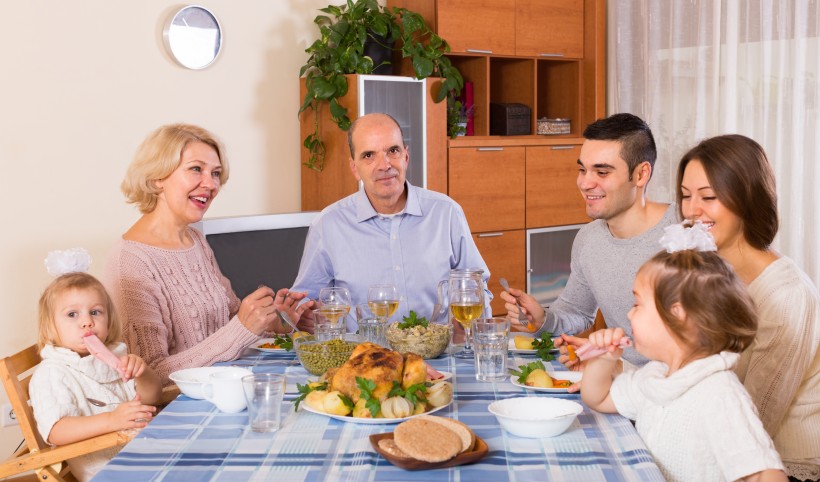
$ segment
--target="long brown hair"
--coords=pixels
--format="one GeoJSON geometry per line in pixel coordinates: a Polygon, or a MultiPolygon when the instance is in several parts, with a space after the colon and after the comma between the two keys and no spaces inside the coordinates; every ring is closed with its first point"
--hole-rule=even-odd
{"type": "Polygon", "coordinates": [[[121,341],[122,331],[121,324],[112,300],[99,280],[87,273],[76,272],[62,275],[56,278],[44,291],[39,300],[39,324],[38,345],[41,350],[46,344],[55,344],[59,341],[54,318],[55,301],[57,297],[69,290],[96,290],[104,299],[108,322],[108,334],[106,339],[102,341],[106,344],[121,341]]]}
{"type": "Polygon", "coordinates": [[[664,251],[657,254],[640,268],[650,277],[654,292],[654,301],[660,317],[673,335],[691,347],[693,351],[688,360],[696,356],[709,356],[723,351],[740,352],[750,345],[756,334],[758,321],[755,306],[746,288],[735,273],[733,268],[714,251],[683,250],[672,253],[664,251]],[[679,305],[685,314],[683,318],[675,314],[674,305],[679,305]]]}
{"type": "Polygon", "coordinates": [[[685,169],[689,162],[695,160],[703,165],[707,178],[718,200],[740,219],[745,240],[753,247],[760,250],[767,250],[774,239],[779,227],[775,178],[771,166],[763,149],[756,141],[744,136],[735,134],[713,137],[702,141],[683,156],[678,167],[676,191],[679,213],[682,218],[682,191],[681,186],[685,169]]]}

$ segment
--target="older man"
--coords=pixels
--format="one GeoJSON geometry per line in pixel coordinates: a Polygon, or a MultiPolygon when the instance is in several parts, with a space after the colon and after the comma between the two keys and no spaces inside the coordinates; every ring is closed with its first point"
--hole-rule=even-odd
{"type": "MultiPolygon", "coordinates": [[[[586,203],[586,214],[594,220],[579,231],[572,248],[570,277],[560,297],[546,310],[531,296],[515,288],[501,294],[506,303],[509,317],[518,319],[517,299],[528,319],[542,330],[558,333],[577,334],[592,327],[599,307],[609,327],[622,327],[629,336],[632,331],[627,315],[633,304],[632,284],[639,267],[661,249],[659,241],[665,227],[677,222],[676,207],[646,200],[646,187],[651,177],[657,153],[653,136],[647,124],[641,119],[631,114],[621,113],[593,122],[583,132],[585,139],[578,161],[577,185],[586,203]]],[[[643,365],[647,360],[633,349],[628,349],[622,358],[634,364],[643,365]]]]}
{"type": "MultiPolygon", "coordinates": [[[[367,302],[368,288],[375,284],[393,284],[398,288],[400,302],[397,315],[407,315],[410,309],[427,318],[432,314],[437,298],[437,283],[448,278],[451,269],[476,268],[484,270],[485,286],[490,273],[473,240],[463,211],[457,203],[445,195],[413,186],[405,178],[410,155],[399,124],[390,115],[374,113],[359,118],[352,124],[348,137],[351,155],[349,162],[351,171],[363,189],[325,208],[310,228],[298,275],[292,290],[307,292],[309,297],[316,298],[319,290],[327,286],[345,287],[349,289],[354,304],[367,302]]],[[[492,294],[485,289],[487,314],[492,294]]]]}

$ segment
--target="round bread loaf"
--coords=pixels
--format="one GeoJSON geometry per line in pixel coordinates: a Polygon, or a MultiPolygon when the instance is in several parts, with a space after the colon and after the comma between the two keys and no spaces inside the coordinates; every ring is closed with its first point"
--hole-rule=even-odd
{"type": "Polygon", "coordinates": [[[459,421],[453,419],[442,417],[426,415],[423,415],[415,418],[428,420],[442,425],[456,433],[461,440],[462,444],[461,453],[471,450],[474,446],[476,441],[476,437],[473,431],[465,424],[459,421]]]}
{"type": "Polygon", "coordinates": [[[394,440],[398,448],[413,458],[430,463],[441,462],[451,459],[461,452],[462,442],[459,436],[452,430],[441,424],[419,418],[414,418],[401,423],[396,428],[394,432],[394,440]]]}
{"type": "Polygon", "coordinates": [[[378,445],[380,448],[392,456],[406,458],[411,458],[398,447],[393,439],[388,439],[387,438],[379,440],[378,445]]]}

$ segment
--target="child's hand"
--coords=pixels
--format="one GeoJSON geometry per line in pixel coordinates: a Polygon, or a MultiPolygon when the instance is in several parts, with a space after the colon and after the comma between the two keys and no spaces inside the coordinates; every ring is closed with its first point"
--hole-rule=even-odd
{"type": "Polygon", "coordinates": [[[147,365],[142,358],[134,354],[130,354],[121,358],[121,364],[123,376],[125,381],[140,377],[144,372],[147,365]]]}
{"type": "Polygon", "coordinates": [[[601,356],[601,358],[614,361],[619,360],[623,352],[623,348],[619,346],[622,338],[627,338],[622,328],[608,329],[610,328],[593,332],[589,338],[589,342],[594,346],[607,350],[607,353],[601,356]]]}
{"type": "Polygon", "coordinates": [[[134,400],[122,403],[113,411],[109,413],[113,432],[114,431],[135,428],[144,428],[156,412],[156,407],[142,404],[138,394],[134,400]]]}

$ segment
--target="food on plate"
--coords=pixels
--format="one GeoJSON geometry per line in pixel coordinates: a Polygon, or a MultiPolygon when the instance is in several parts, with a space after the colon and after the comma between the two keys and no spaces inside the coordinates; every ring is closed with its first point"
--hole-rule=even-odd
{"type": "Polygon", "coordinates": [[[386,438],[379,440],[378,444],[380,448],[389,454],[395,457],[411,458],[411,457],[399,449],[394,440],[386,438]]]}
{"type": "Polygon", "coordinates": [[[349,359],[338,368],[328,370],[321,381],[303,385],[296,384],[301,395],[294,401],[297,409],[300,402],[305,401],[312,409],[336,415],[351,415],[358,418],[402,418],[423,413],[450,403],[453,395],[452,384],[442,380],[431,382],[427,381],[428,368],[426,362],[415,353],[404,354],[367,342],[355,348],[349,359]],[[349,410],[345,413],[339,405],[340,401],[349,410]],[[331,396],[333,401],[324,401],[331,396]]]}
{"type": "Polygon", "coordinates": [[[90,354],[115,370],[119,372],[123,380],[125,380],[125,372],[121,365],[121,360],[109,350],[99,338],[92,333],[90,333],[84,336],[83,341],[90,354]]]}
{"type": "Polygon", "coordinates": [[[532,342],[532,349],[536,350],[536,355],[544,361],[550,361],[554,359],[552,353],[555,349],[553,342],[552,333],[548,332],[542,332],[540,338],[534,338],[532,342]]]}
{"type": "Polygon", "coordinates": [[[452,332],[452,324],[433,324],[423,317],[418,317],[414,311],[410,311],[409,317],[404,317],[402,323],[393,323],[388,326],[385,334],[391,348],[402,353],[414,353],[425,359],[430,359],[439,356],[448,346],[452,332]]]}
{"type": "Polygon", "coordinates": [[[266,342],[256,346],[257,348],[268,349],[282,349],[289,351],[293,349],[293,340],[294,340],[302,336],[310,335],[306,332],[297,331],[291,334],[281,335],[277,335],[274,337],[272,342],[266,342]]]}
{"type": "Polygon", "coordinates": [[[414,418],[399,424],[394,431],[394,440],[398,448],[414,459],[432,463],[446,461],[458,455],[462,450],[463,445],[460,437],[452,430],[444,425],[421,418],[414,418]]]}
{"type": "Polygon", "coordinates": [[[435,383],[427,389],[427,403],[434,408],[448,404],[452,399],[453,395],[452,390],[452,386],[449,382],[441,381],[436,383],[435,383]]]}
{"type": "Polygon", "coordinates": [[[516,349],[523,350],[533,350],[533,343],[534,339],[532,337],[520,335],[516,335],[514,338],[514,344],[516,349]]]}
{"type": "Polygon", "coordinates": [[[473,431],[465,424],[459,421],[445,417],[429,416],[425,415],[417,418],[427,420],[443,425],[457,434],[461,440],[462,444],[461,452],[465,452],[474,448],[476,440],[476,437],[473,431]]]}
{"type": "Polygon", "coordinates": [[[326,393],[322,400],[322,411],[329,414],[336,415],[345,416],[351,413],[353,408],[350,405],[349,399],[345,399],[339,391],[331,391],[326,393]]]}
{"type": "Polygon", "coordinates": [[[536,361],[525,365],[520,365],[518,370],[509,369],[511,373],[518,377],[518,382],[527,386],[541,388],[567,388],[573,383],[568,380],[553,379],[546,371],[544,364],[540,361],[536,361]]]}
{"type": "Polygon", "coordinates": [[[427,380],[438,380],[444,378],[444,374],[436,370],[431,366],[427,363],[427,380]]]}

